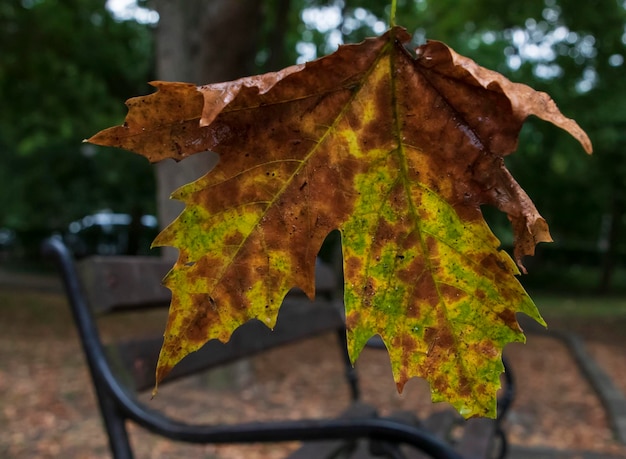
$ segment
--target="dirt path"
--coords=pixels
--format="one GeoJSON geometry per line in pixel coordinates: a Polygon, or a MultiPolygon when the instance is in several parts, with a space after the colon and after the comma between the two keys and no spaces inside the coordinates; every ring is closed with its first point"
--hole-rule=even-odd
{"type": "MultiPolygon", "coordinates": [[[[17,459],[46,458],[109,458],[106,439],[102,431],[91,386],[64,298],[59,294],[21,290],[19,294],[0,288],[0,457],[17,459]]],[[[155,401],[146,402],[156,408],[162,407],[180,418],[202,422],[233,422],[244,419],[274,419],[299,416],[316,417],[335,414],[348,404],[348,394],[333,336],[323,336],[271,352],[251,360],[248,382],[236,391],[231,381],[220,381],[219,376],[205,375],[164,387],[155,401]]],[[[567,349],[560,341],[549,337],[530,335],[527,345],[511,344],[507,349],[518,384],[518,394],[507,424],[510,440],[515,445],[593,452],[626,456],[626,448],[615,441],[598,398],[578,369],[567,349]]],[[[409,381],[402,397],[396,393],[385,352],[370,349],[365,351],[358,363],[365,400],[387,410],[410,409],[425,415],[444,406],[429,403],[427,384],[417,380],[409,381]]],[[[133,428],[132,437],[140,458],[196,457],[201,458],[275,458],[296,445],[208,446],[186,446],[159,439],[133,428]]],[[[624,322],[581,326],[587,344],[600,364],[623,386],[626,376],[624,322]]],[[[129,316],[129,323],[117,328],[105,323],[108,332],[117,334],[138,324],[129,316]]],[[[146,330],[161,330],[163,317],[155,317],[152,322],[140,322],[146,330]]]]}

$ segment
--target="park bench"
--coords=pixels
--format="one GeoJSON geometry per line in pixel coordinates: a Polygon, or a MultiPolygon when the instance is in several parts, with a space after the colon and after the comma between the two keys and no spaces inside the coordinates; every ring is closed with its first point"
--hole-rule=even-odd
{"type": "Polygon", "coordinates": [[[161,285],[161,280],[172,264],[155,257],[89,257],[76,262],[59,237],[44,241],[43,253],[54,260],[59,268],[90,372],[112,455],[117,459],[133,457],[127,426],[128,420],[155,434],[177,441],[206,444],[302,441],[303,446],[288,457],[295,459],[343,457],[438,458],[482,458],[503,457],[506,453],[506,439],[500,423],[513,399],[514,389],[511,373],[507,368],[504,390],[499,402],[499,414],[497,420],[481,419],[462,420],[458,414],[450,410],[437,413],[420,421],[413,413],[399,412],[386,417],[379,416],[375,408],[361,402],[357,376],[347,357],[344,322],[337,297],[337,277],[329,267],[319,263],[316,272],[316,299],[313,303],[303,296],[291,292],[284,301],[277,325],[273,331],[256,321],[249,322],[236,332],[227,344],[211,341],[200,350],[187,357],[176,367],[162,384],[322,333],[336,332],[346,368],[345,374],[353,402],[338,418],[253,422],[222,425],[197,425],[181,422],[151,408],[137,399],[136,393],[154,386],[154,370],[163,336],[104,344],[98,331],[97,315],[111,315],[128,310],[142,310],[169,305],[170,292],[161,285]]]}

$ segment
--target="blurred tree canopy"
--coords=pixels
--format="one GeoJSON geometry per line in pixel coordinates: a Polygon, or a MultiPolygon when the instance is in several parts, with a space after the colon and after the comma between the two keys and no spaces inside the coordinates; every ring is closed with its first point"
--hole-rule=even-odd
{"type": "MultiPolygon", "coordinates": [[[[519,151],[507,159],[507,164],[549,222],[556,243],[543,250],[560,250],[559,261],[563,264],[588,263],[602,266],[602,273],[597,280],[601,290],[608,290],[614,268],[626,254],[626,240],[623,236],[626,217],[626,80],[624,76],[624,57],[626,53],[626,2],[615,0],[580,2],[572,0],[533,0],[512,3],[501,0],[398,0],[397,23],[414,33],[414,40],[418,43],[426,39],[442,40],[463,54],[518,81],[550,93],[564,112],[577,120],[590,136],[594,144],[595,155],[589,158],[566,136],[547,124],[531,119],[523,131],[519,151]]],[[[299,37],[288,44],[288,52],[296,51],[296,56],[318,56],[332,51],[336,44],[359,41],[367,36],[379,33],[386,25],[389,3],[373,0],[338,0],[332,1],[292,0],[293,7],[300,10],[299,37]],[[320,11],[332,12],[321,22],[320,11]]],[[[510,231],[505,218],[485,209],[498,235],[505,244],[510,244],[510,231]]]]}
{"type": "Polygon", "coordinates": [[[105,207],[128,212],[135,206],[147,207],[145,211],[154,211],[154,181],[150,167],[145,161],[129,153],[119,152],[111,155],[99,149],[81,145],[81,141],[103,127],[123,120],[125,109],[120,102],[131,96],[150,91],[145,83],[151,79],[153,65],[152,34],[148,26],[132,21],[116,21],[100,0],[8,0],[0,3],[0,99],[3,105],[0,116],[0,225],[24,232],[42,233],[65,227],[72,220],[105,207]]]}
{"type": "MultiPolygon", "coordinates": [[[[513,3],[503,0],[398,0],[397,23],[413,32],[416,44],[428,38],[445,41],[459,52],[518,81],[550,93],[564,112],[577,120],[590,135],[596,154],[589,158],[568,137],[547,124],[531,120],[523,131],[519,151],[506,162],[550,224],[557,248],[576,251],[565,263],[577,263],[584,256],[603,263],[604,273],[598,280],[605,289],[610,285],[613,269],[626,250],[624,234],[626,207],[626,157],[623,151],[626,128],[626,80],[623,76],[626,47],[626,4],[621,0],[531,0],[513,3]]],[[[145,84],[154,73],[153,26],[114,19],[104,7],[104,0],[9,0],[0,4],[0,91],[3,103],[0,125],[0,181],[2,200],[0,227],[56,227],[103,206],[125,212],[138,203],[153,212],[154,186],[152,169],[142,158],[120,152],[110,153],[85,149],[79,141],[108,125],[120,123],[125,111],[120,101],[150,91],[145,84]]],[[[387,28],[389,2],[381,0],[263,0],[259,6],[260,30],[254,29],[245,46],[255,49],[256,72],[275,70],[298,61],[302,62],[334,51],[340,43],[358,42],[367,36],[378,35],[387,28]]],[[[496,232],[505,244],[510,243],[507,222],[498,215],[492,217],[496,232]]],[[[225,33],[246,34],[246,28],[225,33]]]]}

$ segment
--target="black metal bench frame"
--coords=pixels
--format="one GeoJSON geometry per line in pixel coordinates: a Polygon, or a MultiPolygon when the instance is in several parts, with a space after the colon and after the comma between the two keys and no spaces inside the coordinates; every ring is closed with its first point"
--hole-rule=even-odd
{"type": "MultiPolygon", "coordinates": [[[[426,430],[396,419],[373,416],[365,417],[343,417],[335,419],[310,419],[243,423],[231,425],[195,425],[174,420],[138,401],[132,392],[120,382],[109,362],[92,312],[79,277],[73,257],[61,240],[53,238],[43,242],[43,254],[53,259],[59,268],[94,386],[112,454],[117,459],[129,459],[133,457],[126,422],[131,421],[154,434],[177,441],[200,444],[248,443],[298,441],[313,442],[328,440],[356,441],[365,438],[370,438],[370,451],[389,457],[405,457],[397,446],[401,444],[407,444],[431,457],[446,459],[459,459],[467,456],[460,454],[444,441],[426,430]]],[[[499,401],[499,414],[497,420],[476,419],[476,426],[492,423],[493,435],[500,440],[499,458],[506,454],[506,441],[500,422],[514,398],[514,386],[510,370],[506,369],[505,390],[499,401]]],[[[353,399],[358,400],[358,384],[347,359],[347,374],[353,399]]],[[[339,336],[345,345],[345,330],[339,329],[339,336]]]]}

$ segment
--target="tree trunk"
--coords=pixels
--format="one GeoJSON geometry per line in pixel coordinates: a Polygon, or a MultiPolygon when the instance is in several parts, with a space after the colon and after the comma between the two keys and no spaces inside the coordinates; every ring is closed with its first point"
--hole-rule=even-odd
{"type": "Polygon", "coordinates": [[[265,71],[276,71],[293,63],[287,62],[287,58],[285,50],[286,35],[289,24],[289,14],[291,7],[291,0],[277,0],[276,6],[275,19],[272,30],[269,35],[268,50],[270,54],[264,68],[265,71]]]}
{"type": "MultiPolygon", "coordinates": [[[[261,20],[261,3],[256,0],[155,0],[154,4],[160,16],[156,34],[157,78],[166,81],[181,81],[199,84],[231,80],[249,74],[253,71],[261,20]]],[[[172,221],[183,209],[183,204],[169,199],[170,194],[177,188],[198,178],[209,170],[216,162],[216,155],[202,152],[179,163],[169,160],[157,164],[157,206],[161,228],[172,221]]],[[[176,250],[167,248],[162,252],[166,258],[176,258],[176,250]]]]}
{"type": "MultiPolygon", "coordinates": [[[[260,2],[254,0],[155,0],[155,6],[160,16],[156,34],[157,78],[166,81],[181,81],[199,84],[232,80],[251,73],[254,69],[261,18],[260,2]]],[[[217,155],[207,152],[194,155],[178,163],[170,159],[157,164],[157,204],[160,226],[164,227],[176,218],[184,208],[183,203],[168,198],[175,189],[200,177],[217,163],[217,155]]],[[[248,360],[243,360],[212,374],[208,384],[216,384],[218,380],[234,381],[241,387],[247,385],[252,375],[252,366],[248,360]]],[[[175,261],[177,255],[177,249],[164,246],[162,256],[175,261]]]]}

